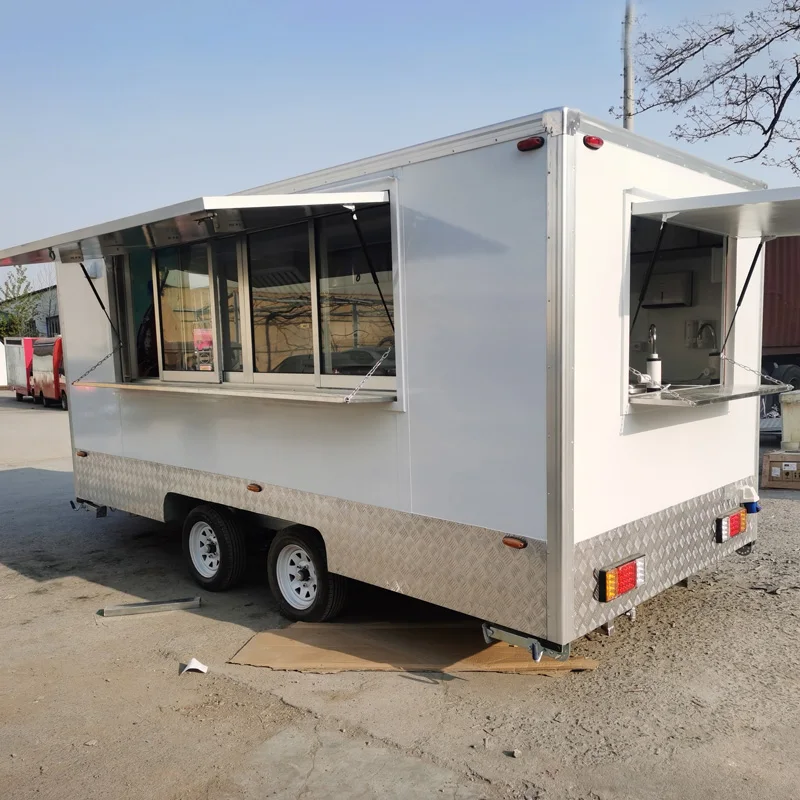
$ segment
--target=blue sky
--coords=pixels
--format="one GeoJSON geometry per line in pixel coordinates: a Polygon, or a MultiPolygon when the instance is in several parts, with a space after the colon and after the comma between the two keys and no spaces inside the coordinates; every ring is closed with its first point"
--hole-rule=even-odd
{"type": "MultiPolygon", "coordinates": [[[[403,0],[391,3],[378,0],[213,0],[0,1],[3,53],[0,69],[0,248],[203,194],[221,194],[564,104],[605,118],[621,92],[620,37],[624,0],[563,0],[558,4],[521,0],[403,0]]],[[[638,0],[645,26],[672,25],[684,18],[750,5],[742,0],[638,0]]],[[[636,130],[664,141],[676,119],[665,113],[638,118],[636,130]]],[[[693,150],[718,162],[736,150],[729,140],[693,150]]],[[[791,176],[751,165],[743,169],[776,185],[793,183],[791,176]]]]}

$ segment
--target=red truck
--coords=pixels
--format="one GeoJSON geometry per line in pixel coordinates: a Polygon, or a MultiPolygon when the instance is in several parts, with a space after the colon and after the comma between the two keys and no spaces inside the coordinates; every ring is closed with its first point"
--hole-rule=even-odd
{"type": "Polygon", "coordinates": [[[32,337],[7,337],[4,342],[6,354],[7,372],[7,382],[11,390],[15,392],[17,401],[21,401],[26,397],[33,397],[32,367],[33,345],[36,339],[32,337]]]}
{"type": "Polygon", "coordinates": [[[46,406],[60,404],[62,409],[67,410],[68,404],[63,358],[62,336],[42,338],[34,340],[33,347],[32,370],[32,385],[34,402],[42,404],[46,406]]]}

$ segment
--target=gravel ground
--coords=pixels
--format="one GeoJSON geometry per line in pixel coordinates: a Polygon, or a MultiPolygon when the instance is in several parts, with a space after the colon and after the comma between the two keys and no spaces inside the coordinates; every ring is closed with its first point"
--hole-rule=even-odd
{"type": "MultiPolygon", "coordinates": [[[[795,499],[766,499],[756,551],[749,557],[737,556],[640,606],[637,623],[621,620],[613,637],[594,634],[576,643],[577,654],[599,659],[597,671],[563,676],[358,674],[318,675],[275,672],[225,663],[255,631],[282,625],[257,562],[245,587],[220,596],[199,592],[186,576],[177,536],[158,524],[116,513],[103,520],[69,509],[72,485],[66,413],[33,407],[0,393],[0,795],[4,798],[207,798],[211,800],[270,798],[541,798],[547,800],[646,800],[660,798],[796,798],[800,793],[800,659],[798,652],[800,586],[799,508],[795,499]],[[104,604],[202,594],[201,611],[105,619],[95,614],[104,604]],[[210,665],[209,675],[178,675],[179,664],[193,655],[210,665]],[[759,584],[783,589],[773,594],[752,587],[759,584]]],[[[442,616],[438,610],[378,591],[367,592],[365,603],[375,617],[442,616]]]]}

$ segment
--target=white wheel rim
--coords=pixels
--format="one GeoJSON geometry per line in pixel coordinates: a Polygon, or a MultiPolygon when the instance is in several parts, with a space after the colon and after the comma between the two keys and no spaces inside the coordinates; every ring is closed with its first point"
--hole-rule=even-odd
{"type": "Polygon", "coordinates": [[[189,537],[189,550],[192,563],[199,574],[205,578],[212,578],[218,573],[220,562],[220,556],[217,536],[213,529],[208,523],[200,521],[192,526],[189,537]]]}
{"type": "Polygon", "coordinates": [[[280,552],[277,559],[276,568],[278,585],[284,599],[295,609],[304,610],[310,607],[316,599],[318,588],[318,580],[315,565],[305,549],[301,546],[295,545],[287,545],[280,552]]]}

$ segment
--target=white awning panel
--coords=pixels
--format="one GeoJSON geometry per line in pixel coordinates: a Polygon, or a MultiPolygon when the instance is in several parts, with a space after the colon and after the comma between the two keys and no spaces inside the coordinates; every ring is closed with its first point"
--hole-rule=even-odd
{"type": "Polygon", "coordinates": [[[367,192],[342,192],[269,195],[238,195],[202,197],[0,251],[0,267],[21,264],[45,263],[50,261],[75,262],[128,252],[135,249],[170,246],[248,230],[301,221],[310,217],[330,212],[337,207],[374,205],[389,202],[389,193],[385,191],[367,192]]]}
{"type": "Polygon", "coordinates": [[[668,215],[668,223],[717,234],[740,238],[783,237],[800,235],[800,186],[791,188],[764,190],[634,203],[632,207],[632,215],[660,221],[664,215],[668,215]]]}

